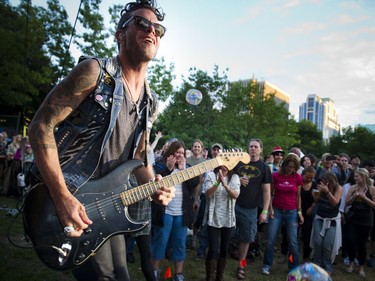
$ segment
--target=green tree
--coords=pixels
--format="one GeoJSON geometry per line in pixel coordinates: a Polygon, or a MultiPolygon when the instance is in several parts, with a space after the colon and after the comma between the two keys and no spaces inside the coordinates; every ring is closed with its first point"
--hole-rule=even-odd
{"type": "Polygon", "coordinates": [[[45,43],[47,55],[51,58],[51,72],[53,76],[53,81],[56,81],[67,75],[68,71],[74,66],[74,60],[69,51],[69,39],[71,35],[72,27],[68,20],[68,16],[64,7],[60,5],[59,0],[47,0],[47,9],[41,9],[41,19],[44,23],[45,31],[47,35],[46,41],[45,43]]]}
{"type": "Polygon", "coordinates": [[[295,121],[291,118],[290,114],[283,104],[277,104],[272,93],[260,93],[257,84],[244,81],[239,81],[230,84],[228,91],[221,93],[220,98],[221,108],[220,113],[217,118],[217,123],[222,125],[223,131],[220,131],[221,136],[227,138],[222,142],[231,147],[236,147],[240,146],[245,150],[248,140],[254,138],[260,138],[264,144],[264,153],[268,153],[274,146],[279,145],[283,147],[289,147],[294,143],[298,142],[297,125],[295,121]]]}
{"type": "Polygon", "coordinates": [[[171,63],[168,68],[165,64],[165,60],[163,56],[161,59],[154,59],[150,65],[148,69],[148,80],[152,89],[157,93],[159,100],[164,102],[172,95],[173,91],[173,87],[172,82],[175,78],[175,76],[173,73],[174,69],[174,65],[175,64],[171,63]]]}
{"type": "Polygon", "coordinates": [[[205,72],[192,67],[189,71],[189,76],[183,79],[182,87],[172,93],[170,101],[168,105],[160,115],[156,124],[155,129],[163,132],[167,139],[175,137],[185,142],[186,146],[190,146],[194,139],[198,138],[203,140],[206,144],[218,141],[216,137],[218,133],[215,128],[215,119],[218,114],[218,110],[214,108],[215,97],[216,93],[223,90],[227,82],[227,77],[225,72],[220,75],[218,67],[215,67],[212,76],[205,72]],[[189,89],[197,89],[202,93],[203,97],[202,101],[197,105],[191,105],[186,100],[186,94],[189,89]]]}
{"type": "Polygon", "coordinates": [[[0,98],[1,104],[9,108],[20,110],[29,104],[40,95],[40,89],[51,85],[51,74],[48,70],[50,66],[50,60],[46,53],[46,40],[47,36],[44,28],[44,24],[41,18],[42,10],[37,7],[30,6],[28,1],[22,1],[18,7],[11,7],[7,1],[0,1],[0,2],[1,17],[0,24],[0,33],[2,40],[0,40],[0,75],[2,78],[0,82],[1,93],[0,98]]]}
{"type": "Polygon", "coordinates": [[[235,82],[228,85],[228,90],[219,93],[219,102],[218,102],[220,109],[215,119],[215,126],[218,131],[218,141],[225,145],[227,147],[241,147],[245,148],[249,137],[249,132],[251,132],[251,125],[248,121],[249,116],[250,98],[250,86],[249,84],[245,86],[240,82],[235,82]]]}
{"type": "Polygon", "coordinates": [[[220,73],[217,65],[211,76],[204,72],[195,68],[190,69],[190,74],[188,78],[184,79],[182,87],[177,91],[175,91],[171,102],[159,118],[156,128],[163,131],[169,137],[176,137],[186,142],[189,146],[196,137],[203,140],[206,145],[218,141],[228,148],[241,148],[246,149],[247,143],[250,138],[261,138],[265,145],[265,152],[270,151],[273,146],[278,145],[288,147],[299,142],[297,131],[297,124],[291,117],[288,111],[283,104],[277,104],[272,94],[259,93],[257,86],[243,81],[228,83],[226,72],[220,73]],[[197,107],[186,103],[185,98],[186,93],[190,88],[195,88],[203,92],[203,100],[197,107]]]}
{"type": "Polygon", "coordinates": [[[316,125],[310,121],[306,120],[303,120],[298,123],[298,135],[300,139],[301,149],[305,154],[307,153],[311,153],[319,157],[326,151],[323,150],[324,146],[322,142],[322,136],[323,138],[322,132],[318,129],[316,125]]]}
{"type": "MultiPolygon", "coordinates": [[[[80,15],[79,20],[83,27],[85,31],[81,34],[77,34],[77,38],[75,41],[82,53],[89,56],[109,57],[115,55],[116,46],[114,43],[114,39],[111,40],[112,44],[108,44],[108,41],[111,35],[109,31],[105,28],[104,24],[104,20],[99,10],[99,6],[102,0],[82,0],[83,6],[80,10],[80,15]]],[[[110,11],[114,12],[118,11],[118,6],[114,6],[110,11]]]]}
{"type": "Polygon", "coordinates": [[[331,153],[338,154],[342,152],[352,155],[357,154],[363,159],[375,159],[375,134],[366,128],[361,126],[353,127],[349,126],[349,127],[343,129],[343,133],[340,135],[331,137],[329,144],[329,150],[331,153]]]}

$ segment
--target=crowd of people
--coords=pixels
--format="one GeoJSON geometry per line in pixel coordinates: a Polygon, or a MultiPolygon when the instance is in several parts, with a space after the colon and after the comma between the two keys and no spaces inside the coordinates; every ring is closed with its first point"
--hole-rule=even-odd
{"type": "Polygon", "coordinates": [[[27,137],[23,138],[21,134],[17,134],[9,138],[7,131],[2,131],[0,134],[0,194],[9,197],[20,197],[24,192],[25,188],[28,184],[28,172],[34,160],[34,157],[32,149],[27,137]]]}
{"type": "MultiPolygon", "coordinates": [[[[351,157],[343,153],[339,155],[325,154],[319,159],[313,155],[304,155],[299,148],[293,148],[287,153],[277,145],[263,162],[263,142],[259,139],[251,139],[248,144],[250,163],[240,163],[230,172],[224,167],[218,167],[213,171],[203,174],[190,188],[176,187],[176,195],[180,189],[189,190],[190,212],[195,220],[191,220],[184,227],[197,230],[191,233],[194,243],[188,244],[185,238],[180,240],[184,245],[180,248],[186,251],[187,245],[196,250],[196,259],[205,259],[206,280],[223,280],[230,241],[235,237],[238,242],[238,254],[237,279],[242,280],[246,279],[246,261],[250,244],[259,243],[261,233],[265,239],[260,247],[263,254],[263,267],[259,269],[261,273],[267,275],[271,274],[274,253],[280,245],[286,258],[283,260],[290,271],[301,263],[313,262],[325,270],[329,276],[333,274],[335,262],[340,251],[348,273],[352,273],[357,264],[359,276],[365,276],[365,264],[372,268],[375,264],[374,230],[375,190],[374,186],[375,168],[373,161],[366,161],[361,165],[359,156],[355,155],[351,157]],[[367,253],[368,240],[371,240],[371,253],[367,253]],[[272,160],[277,159],[275,164],[272,160]]],[[[207,157],[204,156],[204,146],[202,140],[195,140],[190,147],[191,155],[186,161],[185,167],[196,165],[216,156],[223,149],[223,145],[217,143],[213,144],[207,157]]],[[[159,167],[168,167],[168,174],[179,166],[162,164],[170,157],[169,147],[182,143],[173,137],[156,154],[155,173],[166,175],[159,167]]],[[[157,261],[154,265],[155,278],[159,281],[161,260],[166,257],[168,240],[172,240],[176,232],[167,231],[164,235],[164,245],[161,253],[158,242],[152,243],[153,249],[157,254],[157,261]]],[[[182,277],[182,266],[176,265],[176,273],[182,277]]],[[[168,257],[176,261],[187,257],[179,258],[172,255],[168,257]]],[[[179,154],[184,156],[189,149],[184,148],[179,154]]],[[[173,241],[170,246],[174,252],[173,241]]],[[[152,228],[159,228],[153,223],[152,228]]]]}
{"type": "MultiPolygon", "coordinates": [[[[349,273],[353,272],[357,260],[360,275],[365,277],[364,264],[375,265],[375,247],[374,212],[375,206],[374,165],[371,161],[361,164],[358,156],[324,154],[320,161],[312,154],[304,155],[299,147],[294,147],[287,153],[278,145],[263,159],[263,142],[259,139],[252,139],[246,144],[250,158],[249,163],[239,163],[231,172],[224,165],[172,186],[162,186],[150,197],[128,207],[133,218],[152,222],[140,232],[111,236],[82,266],[72,269],[76,280],[110,280],[127,281],[131,279],[127,266],[127,258],[134,263],[133,246],[138,245],[142,271],[146,280],[160,280],[162,262],[167,257],[174,260],[174,281],[183,281],[189,229],[192,233],[191,246],[197,250],[196,259],[205,259],[206,281],[223,281],[225,271],[230,270],[226,263],[231,241],[235,236],[238,243],[236,278],[243,281],[247,274],[246,260],[251,246],[255,243],[264,253],[261,273],[268,275],[272,273],[273,257],[280,231],[282,252],[287,258],[286,266],[291,270],[302,262],[299,256],[299,229],[303,240],[303,261],[312,261],[325,269],[330,274],[334,273],[332,263],[340,248],[349,273]],[[370,258],[366,250],[366,240],[371,236],[372,250],[370,258]],[[347,236],[348,244],[342,243],[342,236],[347,236]],[[265,244],[260,243],[262,235],[265,244]]],[[[153,144],[149,145],[150,133],[157,114],[157,96],[150,87],[146,78],[148,64],[155,56],[166,30],[162,24],[164,13],[153,0],[138,0],[126,4],[121,13],[115,35],[118,45],[118,55],[112,58],[83,58],[72,70],[48,95],[36,113],[29,127],[30,146],[19,134],[10,142],[4,132],[0,135],[1,153],[2,193],[8,195],[19,190],[16,177],[30,168],[29,184],[47,187],[64,233],[67,237],[79,237],[93,224],[84,206],[73,194],[90,179],[98,179],[110,173],[126,161],[135,159],[143,161],[145,165],[133,171],[129,181],[133,187],[175,175],[193,166],[204,164],[208,159],[217,157],[224,148],[222,144],[214,143],[209,150],[201,140],[195,140],[188,149],[178,137],[168,140],[160,151],[154,151],[157,143],[163,136],[159,131],[153,144]],[[25,165],[26,154],[33,152],[35,165],[25,165]]]]}

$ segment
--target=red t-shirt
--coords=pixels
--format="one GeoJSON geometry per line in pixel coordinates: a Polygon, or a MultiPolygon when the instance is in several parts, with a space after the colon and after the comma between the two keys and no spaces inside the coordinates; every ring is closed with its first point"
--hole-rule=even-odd
{"type": "Polygon", "coordinates": [[[278,173],[280,172],[276,172],[272,174],[274,189],[274,194],[272,204],[274,208],[278,208],[284,210],[293,210],[298,208],[297,203],[298,186],[302,186],[303,182],[302,178],[300,174],[296,173],[289,175],[282,175],[278,173]]]}

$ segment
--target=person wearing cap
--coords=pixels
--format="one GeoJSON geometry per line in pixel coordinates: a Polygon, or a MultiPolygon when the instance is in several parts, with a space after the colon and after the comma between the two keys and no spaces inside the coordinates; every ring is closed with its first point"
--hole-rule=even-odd
{"type": "MultiPolygon", "coordinates": [[[[93,222],[89,210],[72,194],[89,180],[102,178],[127,161],[133,159],[144,161],[146,165],[133,172],[140,184],[144,184],[156,178],[153,169],[148,160],[147,145],[151,126],[156,117],[158,104],[156,94],[151,90],[146,77],[149,62],[155,57],[166,29],[160,22],[164,19],[164,14],[154,0],[137,0],[126,4],[122,11],[115,35],[118,48],[118,55],[111,58],[84,57],[72,70],[48,95],[36,113],[29,127],[29,138],[34,153],[35,165],[31,169],[35,183],[44,185],[49,192],[64,234],[69,238],[80,237],[93,222]]],[[[72,272],[77,280],[109,280],[126,281],[130,280],[127,268],[124,235],[115,235],[107,239],[94,255],[72,272]]],[[[163,186],[152,195],[152,199],[163,205],[167,205],[175,197],[175,188],[163,186]]],[[[149,262],[151,265],[151,241],[145,241],[148,250],[149,262]]],[[[108,185],[108,191],[118,187],[108,185]]],[[[157,175],[156,180],[162,178],[157,175]]]]}
{"type": "Polygon", "coordinates": [[[317,183],[318,184],[320,183],[321,179],[320,179],[323,174],[327,172],[331,172],[334,164],[335,156],[330,153],[324,153],[321,158],[320,164],[316,170],[315,180],[317,183]]]}
{"type": "Polygon", "coordinates": [[[275,146],[277,147],[274,147],[271,153],[273,155],[274,159],[272,165],[272,172],[276,172],[280,169],[282,161],[284,157],[285,153],[280,146],[275,146]]]}
{"type": "Polygon", "coordinates": [[[223,147],[220,143],[217,143],[213,144],[211,148],[211,152],[212,158],[215,158],[218,152],[223,151],[223,147]]]}

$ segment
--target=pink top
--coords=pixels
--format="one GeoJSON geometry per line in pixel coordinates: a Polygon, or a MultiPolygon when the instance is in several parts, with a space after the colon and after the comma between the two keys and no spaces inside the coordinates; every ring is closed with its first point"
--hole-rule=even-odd
{"type": "Polygon", "coordinates": [[[296,173],[289,175],[282,175],[278,173],[280,172],[276,172],[272,174],[274,189],[274,195],[273,199],[272,204],[274,208],[278,208],[284,210],[294,210],[298,208],[297,202],[298,186],[302,186],[303,182],[302,178],[300,174],[296,173]]]}

